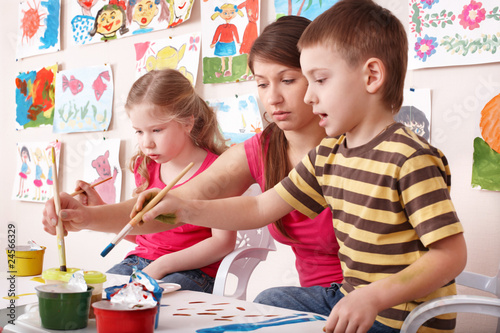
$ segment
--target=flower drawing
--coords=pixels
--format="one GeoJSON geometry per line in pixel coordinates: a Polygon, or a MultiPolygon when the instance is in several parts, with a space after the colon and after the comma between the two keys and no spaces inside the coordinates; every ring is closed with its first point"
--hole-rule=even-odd
{"type": "Polygon", "coordinates": [[[479,23],[485,19],[486,10],[482,8],[482,3],[471,0],[470,4],[463,7],[462,13],[458,15],[460,22],[464,29],[472,30],[479,27],[479,23]]]}
{"type": "Polygon", "coordinates": [[[428,59],[426,58],[429,57],[435,53],[436,53],[436,49],[438,45],[436,41],[437,37],[430,37],[426,34],[422,39],[422,37],[418,37],[414,49],[416,51],[416,55],[415,57],[424,62],[428,59]]]}
{"type": "Polygon", "coordinates": [[[438,3],[440,1],[438,0],[420,0],[421,4],[422,2],[423,8],[423,9],[427,9],[425,8],[431,9],[433,5],[438,3]]]}

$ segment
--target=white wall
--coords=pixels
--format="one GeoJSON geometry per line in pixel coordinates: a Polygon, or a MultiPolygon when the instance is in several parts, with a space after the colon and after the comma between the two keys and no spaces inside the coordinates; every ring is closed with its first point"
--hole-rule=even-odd
{"type": "MultiPolygon", "coordinates": [[[[101,138],[103,134],[87,133],[54,135],[49,127],[15,132],[15,116],[14,79],[19,72],[37,69],[58,62],[60,70],[107,63],[112,65],[115,88],[114,115],[106,138],[121,138],[120,160],[122,167],[126,167],[129,158],[135,149],[133,133],[123,108],[127,92],[134,80],[135,54],[133,44],[145,39],[154,40],[201,30],[199,2],[197,0],[190,20],[176,28],[144,35],[124,38],[106,43],[77,47],[70,47],[70,36],[63,31],[68,28],[66,20],[67,0],[62,0],[61,52],[28,58],[19,62],[15,62],[15,50],[17,26],[17,0],[3,1],[3,9],[0,15],[0,64],[0,97],[4,119],[0,124],[0,130],[4,143],[1,147],[1,155],[5,162],[0,164],[0,204],[3,217],[0,221],[0,243],[6,245],[7,223],[12,222],[16,224],[16,237],[19,244],[26,243],[30,238],[47,247],[44,269],[58,266],[55,237],[44,233],[41,224],[42,204],[10,200],[16,168],[16,142],[29,141],[49,141],[57,139],[63,142],[61,188],[72,192],[76,180],[82,178],[83,170],[75,166],[84,141],[90,138],[101,138]]],[[[452,196],[459,215],[464,225],[469,254],[467,270],[494,276],[500,263],[500,194],[496,192],[473,190],[470,185],[472,162],[472,142],[478,127],[477,116],[483,107],[492,97],[500,92],[500,64],[494,64],[427,69],[410,72],[407,76],[407,87],[432,89],[432,126],[433,144],[440,148],[448,158],[452,172],[452,196]],[[462,106],[462,111],[458,110],[457,105],[462,106]]],[[[66,239],[68,266],[104,271],[121,259],[128,249],[125,241],[121,243],[105,258],[101,258],[99,254],[112,238],[112,234],[101,234],[88,231],[69,235],[66,239]]],[[[259,291],[271,286],[288,285],[298,285],[291,251],[286,247],[278,246],[278,251],[269,255],[268,260],[257,268],[249,287],[248,299],[253,299],[259,291]]],[[[246,82],[235,84],[203,85],[200,68],[196,89],[204,98],[221,97],[229,94],[256,93],[255,82],[246,82]]],[[[460,332],[483,332],[492,330],[495,321],[486,317],[471,323],[470,317],[460,317],[460,332]]],[[[408,15],[407,1],[398,0],[378,0],[377,2],[391,10],[406,24],[408,15]]],[[[271,1],[263,0],[261,11],[261,28],[273,21],[274,9],[271,1]]],[[[129,198],[134,183],[128,174],[123,180],[122,199],[129,198]]],[[[3,272],[6,267],[6,257],[2,256],[0,267],[3,272]]]]}

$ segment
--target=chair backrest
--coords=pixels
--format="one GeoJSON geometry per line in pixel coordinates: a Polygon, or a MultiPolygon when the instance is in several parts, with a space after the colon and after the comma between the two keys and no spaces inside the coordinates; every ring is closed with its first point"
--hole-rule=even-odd
{"type": "MultiPolygon", "coordinates": [[[[272,251],[276,250],[276,245],[275,247],[274,241],[269,232],[266,226],[261,228],[248,230],[241,230],[237,232],[237,238],[235,248],[235,250],[241,249],[260,248],[268,249],[272,251]]],[[[244,258],[240,258],[233,262],[233,269],[230,271],[239,271],[242,269],[251,267],[252,271],[259,262],[266,259],[262,259],[253,257],[246,257],[244,258]]]]}

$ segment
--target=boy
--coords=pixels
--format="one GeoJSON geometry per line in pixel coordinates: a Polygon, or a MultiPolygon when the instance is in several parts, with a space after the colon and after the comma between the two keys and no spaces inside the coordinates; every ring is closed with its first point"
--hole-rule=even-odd
{"type": "MultiPolygon", "coordinates": [[[[339,2],[321,15],[306,29],[299,42],[302,69],[309,83],[305,101],[312,105],[328,135],[317,148],[311,151],[281,183],[257,197],[242,197],[209,201],[181,200],[169,194],[142,219],[147,222],[162,213],[175,211],[179,221],[203,226],[234,230],[262,227],[294,209],[313,217],[327,207],[333,211],[333,223],[340,247],[339,253],[344,275],[343,285],[333,284],[331,288],[280,288],[270,291],[277,306],[290,305],[295,309],[329,314],[325,332],[398,332],[405,318],[420,303],[437,297],[456,294],[454,279],[464,268],[466,261],[466,250],[463,232],[449,195],[450,175],[446,159],[440,151],[399,123],[394,123],[393,114],[401,107],[407,59],[407,40],[403,26],[391,13],[369,0],[345,0],[339,2]]],[[[455,315],[445,315],[427,322],[422,331],[452,330],[455,325],[455,315]]],[[[145,195],[138,199],[135,209],[139,209],[144,199],[145,195]]]]}

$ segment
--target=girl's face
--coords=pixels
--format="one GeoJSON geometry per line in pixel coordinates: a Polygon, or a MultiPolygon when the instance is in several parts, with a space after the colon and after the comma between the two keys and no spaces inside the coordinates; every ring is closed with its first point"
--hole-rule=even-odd
{"type": "Polygon", "coordinates": [[[153,0],[142,0],[137,3],[134,8],[133,13],[133,20],[137,22],[141,26],[147,26],[151,22],[158,12],[158,8],[153,0]]]}
{"type": "Polygon", "coordinates": [[[153,160],[158,163],[165,163],[170,161],[178,156],[186,145],[192,143],[189,134],[192,126],[181,124],[174,120],[170,121],[166,121],[161,119],[149,104],[138,104],[129,109],[129,115],[132,125],[136,132],[139,147],[142,152],[153,160]]]}
{"type": "Polygon", "coordinates": [[[103,11],[96,19],[97,21],[97,33],[98,33],[104,36],[112,36],[119,30],[123,23],[124,18],[121,10],[111,8],[103,11]]]}
{"type": "Polygon", "coordinates": [[[235,17],[236,15],[236,11],[234,7],[227,7],[222,9],[222,13],[220,14],[221,18],[227,21],[229,21],[235,17]]]}
{"type": "Polygon", "coordinates": [[[254,74],[258,89],[259,98],[263,104],[266,111],[279,128],[285,131],[297,131],[313,122],[318,122],[319,118],[312,113],[312,107],[304,103],[304,98],[307,88],[307,81],[299,68],[290,67],[280,64],[256,60],[254,63],[254,74]]]}

